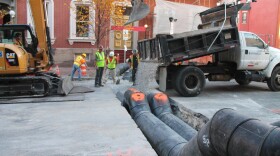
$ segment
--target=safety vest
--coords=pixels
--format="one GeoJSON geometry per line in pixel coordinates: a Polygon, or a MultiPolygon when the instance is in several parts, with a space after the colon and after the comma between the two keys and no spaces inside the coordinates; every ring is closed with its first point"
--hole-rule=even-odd
{"type": "Polygon", "coordinates": [[[74,64],[80,67],[82,63],[83,65],[85,62],[85,60],[82,56],[78,55],[80,56],[77,56],[74,62],[74,64]]]}
{"type": "Polygon", "coordinates": [[[110,58],[107,59],[108,65],[108,69],[115,69],[116,67],[116,57],[114,56],[110,61],[110,58]]]}
{"type": "Polygon", "coordinates": [[[101,52],[101,53],[97,51],[96,54],[96,66],[99,67],[104,67],[105,65],[105,56],[104,52],[101,52]]]}
{"type": "MultiPolygon", "coordinates": [[[[131,65],[132,68],[133,66],[133,55],[130,55],[131,65]]],[[[139,64],[140,60],[139,58],[139,54],[136,55],[138,64],[139,64]]]]}

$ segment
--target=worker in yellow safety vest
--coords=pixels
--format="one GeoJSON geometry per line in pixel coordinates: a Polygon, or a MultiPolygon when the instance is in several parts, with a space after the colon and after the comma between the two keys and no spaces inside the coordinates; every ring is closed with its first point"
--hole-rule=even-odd
{"type": "Polygon", "coordinates": [[[84,53],[82,54],[77,56],[73,64],[71,75],[71,79],[73,82],[73,78],[74,76],[76,71],[78,71],[78,80],[81,81],[81,71],[80,67],[82,64],[86,64],[86,53],[84,53]]]}
{"type": "Polygon", "coordinates": [[[136,74],[138,66],[140,61],[140,57],[139,56],[138,51],[137,49],[133,49],[132,53],[134,54],[130,55],[130,57],[128,61],[129,65],[130,63],[130,67],[132,70],[132,76],[133,86],[137,85],[136,84],[135,82],[136,78],[136,74]]]}
{"type": "Polygon", "coordinates": [[[107,69],[108,72],[106,77],[106,81],[110,76],[112,78],[114,85],[116,82],[116,68],[117,62],[118,64],[117,58],[114,53],[114,51],[112,51],[109,53],[109,57],[107,59],[107,67],[108,71],[107,69]]]}
{"type": "Polygon", "coordinates": [[[103,50],[103,46],[101,45],[98,50],[95,54],[95,62],[96,72],[95,83],[95,87],[101,87],[99,86],[103,87],[104,85],[102,83],[102,77],[104,68],[106,63],[105,60],[105,54],[103,50]]]}

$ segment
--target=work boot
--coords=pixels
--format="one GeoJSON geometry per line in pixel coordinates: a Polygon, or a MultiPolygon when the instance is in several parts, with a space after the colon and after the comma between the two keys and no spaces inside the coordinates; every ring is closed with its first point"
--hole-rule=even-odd
{"type": "Polygon", "coordinates": [[[96,89],[97,88],[101,87],[99,85],[95,85],[96,89]]]}
{"type": "Polygon", "coordinates": [[[105,86],[101,84],[100,87],[104,87],[105,86]]]}

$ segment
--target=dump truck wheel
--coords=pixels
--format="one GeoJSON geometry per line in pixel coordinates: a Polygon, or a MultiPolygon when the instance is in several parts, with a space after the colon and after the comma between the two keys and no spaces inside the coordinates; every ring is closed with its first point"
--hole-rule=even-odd
{"type": "Polygon", "coordinates": [[[271,91],[280,91],[280,66],[277,67],[276,66],[272,73],[270,78],[267,80],[267,84],[271,91]]]}
{"type": "Polygon", "coordinates": [[[244,85],[242,86],[249,85],[251,82],[251,80],[245,79],[243,80],[239,79],[235,79],[235,81],[240,85],[244,85]]]}
{"type": "Polygon", "coordinates": [[[205,78],[204,74],[202,70],[196,67],[189,66],[185,68],[184,68],[178,72],[177,76],[176,77],[176,81],[174,85],[175,90],[183,96],[188,97],[193,97],[199,95],[203,89],[205,85],[205,78]]]}

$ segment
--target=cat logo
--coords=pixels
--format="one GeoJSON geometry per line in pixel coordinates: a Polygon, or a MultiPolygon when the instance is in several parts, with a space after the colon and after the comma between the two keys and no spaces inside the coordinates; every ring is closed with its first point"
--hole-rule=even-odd
{"type": "Polygon", "coordinates": [[[15,53],[7,53],[6,56],[6,58],[15,58],[15,53]]]}

